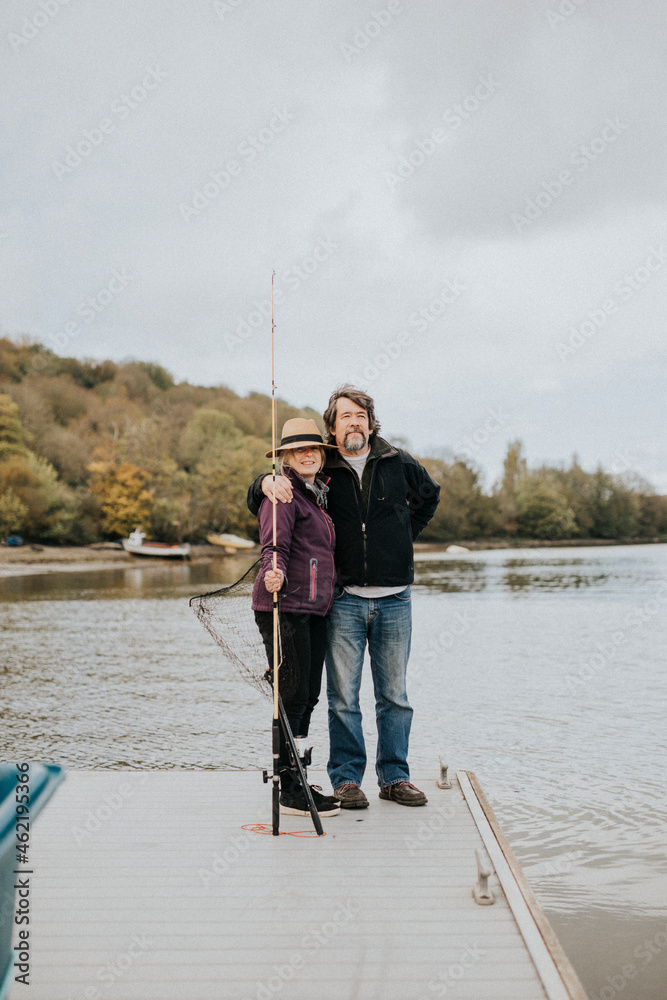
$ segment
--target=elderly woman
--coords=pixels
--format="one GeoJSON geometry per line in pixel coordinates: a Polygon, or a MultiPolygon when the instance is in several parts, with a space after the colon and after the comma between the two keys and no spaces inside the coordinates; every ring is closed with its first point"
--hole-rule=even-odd
{"type": "MultiPolygon", "coordinates": [[[[325,444],[314,420],[295,418],[285,422],[276,455],[280,457],[281,473],[289,478],[293,486],[293,502],[277,504],[277,571],[273,571],[273,506],[270,499],[264,498],[257,515],[262,549],[261,568],[254,584],[252,606],[271,667],[273,663],[273,593],[277,591],[282,652],[279,683],[287,718],[296,740],[307,737],[312,712],[319,698],[326,642],[326,616],[332,604],[335,578],[334,558],[335,536],[333,524],[326,511],[327,479],[318,475],[323,467],[327,449],[335,446],[325,444]]],[[[280,811],[290,815],[309,815],[308,804],[295,769],[291,765],[287,744],[281,729],[280,763],[280,811]]],[[[310,786],[320,816],[336,815],[341,808],[337,799],[322,794],[318,786],[310,786]]]]}

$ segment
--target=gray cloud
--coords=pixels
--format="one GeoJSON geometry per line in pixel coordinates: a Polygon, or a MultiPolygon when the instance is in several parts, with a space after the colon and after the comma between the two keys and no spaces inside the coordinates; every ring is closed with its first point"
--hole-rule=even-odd
{"type": "Polygon", "coordinates": [[[658,2],[579,0],[573,13],[558,20],[559,0],[535,4],[400,2],[296,4],[287,0],[96,5],[49,0],[49,10],[11,0],[2,9],[0,85],[9,109],[2,132],[6,178],[0,198],[0,256],[3,328],[51,342],[73,322],[80,328],[64,351],[81,356],[157,358],[179,378],[227,384],[238,391],[268,390],[269,325],[261,313],[274,267],[284,294],[277,310],[279,391],[294,402],[323,407],[333,384],[358,376],[374,392],[386,430],[407,435],[415,448],[451,447],[499,405],[512,417],[474,457],[494,475],[508,437],[523,436],[533,460],[567,458],[575,448],[590,466],[627,445],[643,472],[667,490],[665,453],[655,446],[664,356],[665,284],[660,269],[625,298],[617,290],[665,237],[664,12],[658,2]],[[556,349],[611,297],[618,306],[570,357],[556,349]],[[124,269],[134,275],[88,323],[81,312],[124,269]],[[459,281],[466,291],[439,307],[446,283],[459,281]]]}

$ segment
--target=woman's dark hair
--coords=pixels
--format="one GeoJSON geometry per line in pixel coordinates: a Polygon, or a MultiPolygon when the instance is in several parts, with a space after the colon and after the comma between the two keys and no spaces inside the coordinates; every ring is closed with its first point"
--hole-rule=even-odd
{"type": "Polygon", "coordinates": [[[373,399],[366,393],[348,384],[339,387],[332,393],[326,410],[323,415],[327,443],[336,444],[334,431],[337,411],[337,403],[340,398],[347,398],[367,411],[371,441],[380,430],[380,424],[375,415],[373,399]]]}

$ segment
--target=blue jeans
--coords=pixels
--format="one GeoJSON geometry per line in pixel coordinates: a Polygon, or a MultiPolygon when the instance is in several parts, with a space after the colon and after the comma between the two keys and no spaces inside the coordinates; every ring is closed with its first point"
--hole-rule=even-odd
{"type": "Polygon", "coordinates": [[[382,598],[362,598],[336,589],[336,597],[328,616],[326,657],[330,753],[328,772],[334,790],[349,781],[360,786],[367,766],[359,698],[364,652],[368,642],[376,702],[377,740],[376,774],[381,787],[409,780],[407,756],[413,710],[408,703],[406,689],[406,672],[411,640],[411,602],[410,587],[400,593],[382,598]]]}

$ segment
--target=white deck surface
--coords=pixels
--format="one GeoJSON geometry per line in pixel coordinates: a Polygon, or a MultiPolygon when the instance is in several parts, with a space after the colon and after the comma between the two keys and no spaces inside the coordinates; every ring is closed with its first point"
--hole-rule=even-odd
{"type": "MultiPolygon", "coordinates": [[[[456,780],[451,790],[438,790],[434,777],[413,776],[430,798],[427,807],[412,809],[379,800],[370,780],[365,785],[371,808],[323,820],[326,837],[271,836],[243,830],[243,824],[270,823],[270,791],[258,772],[160,772],[76,771],[69,774],[35,824],[32,839],[31,987],[13,984],[9,1000],[231,1000],[286,998],[290,1000],[418,1000],[442,997],[478,1000],[543,1000],[547,996],[496,877],[490,879],[498,898],[493,906],[477,906],[471,892],[477,876],[475,849],[483,843],[456,780]]],[[[281,817],[281,830],[313,832],[310,818],[281,817]]]]}

